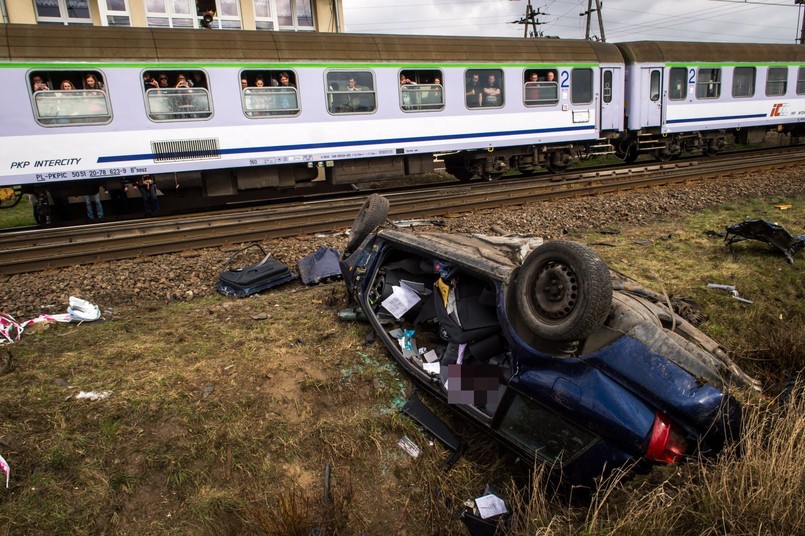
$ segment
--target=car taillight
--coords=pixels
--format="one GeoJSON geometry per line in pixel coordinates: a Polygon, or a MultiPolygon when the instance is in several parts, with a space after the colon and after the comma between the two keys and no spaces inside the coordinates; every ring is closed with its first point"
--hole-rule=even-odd
{"type": "Polygon", "coordinates": [[[649,460],[665,463],[672,463],[679,460],[686,452],[687,448],[685,440],[674,430],[668,417],[658,412],[655,416],[650,441],[644,457],[649,460]]]}

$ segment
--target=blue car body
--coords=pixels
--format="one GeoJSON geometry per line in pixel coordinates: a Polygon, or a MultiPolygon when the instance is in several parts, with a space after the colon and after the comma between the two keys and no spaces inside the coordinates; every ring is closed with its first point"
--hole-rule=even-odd
{"type": "Polygon", "coordinates": [[[753,387],[755,382],[738,369],[715,343],[660,301],[657,295],[621,275],[607,270],[614,287],[605,320],[581,340],[547,340],[535,335],[521,319],[517,280],[522,276],[523,258],[542,247],[533,237],[506,238],[434,233],[415,233],[386,229],[368,232],[361,244],[341,257],[342,275],[350,292],[395,360],[418,384],[487,431],[524,460],[552,464],[566,483],[588,483],[603,472],[639,459],[671,463],[695,452],[717,452],[740,426],[740,406],[729,393],[731,387],[753,387]],[[472,351],[483,358],[469,358],[497,377],[497,385],[469,400],[454,403],[456,369],[463,387],[466,367],[471,384],[477,370],[464,360],[457,370],[449,357],[452,338],[464,341],[464,353],[475,344],[459,330],[450,335],[439,315],[430,313],[431,302],[448,301],[438,282],[447,265],[453,270],[449,277],[457,292],[465,284],[483,288],[479,295],[494,296],[494,303],[480,297],[473,307],[463,308],[465,332],[476,310],[484,309],[489,326],[475,331],[485,336],[490,330],[498,346],[489,352],[472,351]],[[419,312],[407,311],[398,319],[387,310],[390,286],[404,285],[417,287],[419,312]],[[438,358],[439,372],[422,355],[431,349],[438,358]],[[418,346],[406,349],[401,333],[413,335],[409,341],[418,346]]]}

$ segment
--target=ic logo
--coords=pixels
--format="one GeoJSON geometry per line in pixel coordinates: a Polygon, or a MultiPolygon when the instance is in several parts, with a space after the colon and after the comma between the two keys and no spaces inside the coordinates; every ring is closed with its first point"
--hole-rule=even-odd
{"type": "Polygon", "coordinates": [[[777,103],[773,105],[770,115],[772,117],[777,117],[781,116],[780,110],[783,108],[784,104],[782,103],[777,103]]]}

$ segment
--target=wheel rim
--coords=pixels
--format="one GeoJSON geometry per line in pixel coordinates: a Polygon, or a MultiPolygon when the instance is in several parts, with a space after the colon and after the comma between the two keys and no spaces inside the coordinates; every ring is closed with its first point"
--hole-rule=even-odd
{"type": "Polygon", "coordinates": [[[578,301],[578,293],[579,287],[575,273],[569,266],[556,262],[549,262],[541,269],[535,283],[534,292],[534,301],[541,315],[548,319],[557,320],[565,318],[573,312],[578,301]]]}

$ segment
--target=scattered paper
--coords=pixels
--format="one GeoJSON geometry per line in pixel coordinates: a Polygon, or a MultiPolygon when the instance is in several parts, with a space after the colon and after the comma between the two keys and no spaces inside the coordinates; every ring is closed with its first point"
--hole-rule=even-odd
{"type": "Polygon", "coordinates": [[[89,392],[82,391],[77,394],[75,398],[78,399],[100,400],[107,398],[111,395],[111,391],[89,392]]]}
{"type": "Polygon", "coordinates": [[[426,352],[422,356],[427,363],[432,363],[439,360],[439,358],[435,350],[430,350],[426,352]]]}
{"type": "Polygon", "coordinates": [[[415,459],[417,459],[421,452],[420,448],[409,438],[407,436],[403,436],[398,442],[398,446],[399,446],[407,453],[415,459]]]}
{"type": "Polygon", "coordinates": [[[475,499],[475,502],[481,517],[485,519],[498,515],[507,513],[505,502],[494,494],[489,494],[475,499]]]}
{"type": "Polygon", "coordinates": [[[440,374],[440,367],[441,367],[440,363],[436,362],[434,363],[423,363],[423,369],[427,372],[434,374],[440,374]]]}
{"type": "Polygon", "coordinates": [[[398,320],[409,310],[421,300],[417,292],[408,287],[402,286],[392,286],[392,295],[385,299],[381,304],[382,306],[398,320]]]}

